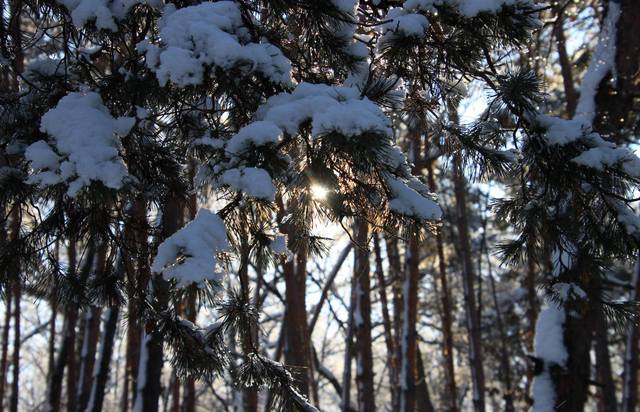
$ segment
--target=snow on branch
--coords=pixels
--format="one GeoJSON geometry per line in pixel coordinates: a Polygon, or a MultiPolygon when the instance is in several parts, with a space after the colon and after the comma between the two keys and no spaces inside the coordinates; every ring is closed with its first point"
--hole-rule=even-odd
{"type": "Polygon", "coordinates": [[[195,218],[160,244],[151,268],[153,272],[162,274],[165,279],[176,279],[178,287],[184,287],[194,284],[201,285],[204,281],[221,282],[223,274],[217,255],[230,249],[224,224],[221,218],[207,209],[200,209],[195,218]]]}
{"type": "Polygon", "coordinates": [[[119,154],[120,142],[117,137],[128,134],[135,122],[134,118],[126,117],[114,118],[104,105],[99,94],[92,92],[87,93],[71,93],[60,100],[55,108],[48,111],[41,119],[41,130],[54,138],[49,143],[42,140],[36,142],[27,147],[25,157],[36,171],[28,178],[29,183],[49,186],[65,182],[69,184],[67,194],[74,198],[82,188],[89,185],[94,181],[99,182],[112,189],[120,189],[128,174],[124,163],[119,154]]]}
{"type": "Polygon", "coordinates": [[[416,12],[420,11],[429,12],[437,12],[436,6],[448,6],[456,9],[464,17],[472,18],[481,13],[499,13],[503,7],[516,6],[522,6],[523,7],[532,5],[532,1],[528,0],[406,0],[401,8],[405,12],[416,12]]]}
{"type": "Polygon", "coordinates": [[[73,23],[80,28],[90,22],[95,22],[96,29],[103,29],[115,32],[117,29],[116,21],[125,18],[130,9],[137,4],[145,3],[153,7],[158,8],[162,7],[162,2],[158,0],[58,0],[59,3],[63,5],[69,10],[73,23]]]}
{"type": "Polygon", "coordinates": [[[608,73],[615,70],[616,44],[616,35],[617,25],[620,15],[620,3],[611,0],[608,4],[608,10],[599,37],[598,43],[593,53],[591,61],[583,78],[580,90],[580,96],[577,105],[575,119],[579,121],[584,125],[591,125],[596,115],[596,104],[595,100],[599,85],[608,73]]]}
{"type": "Polygon", "coordinates": [[[160,24],[161,47],[151,44],[146,40],[138,44],[139,51],[146,52],[146,65],[155,72],[160,85],[165,85],[170,81],[180,87],[202,84],[207,67],[215,67],[223,70],[240,69],[243,74],[259,73],[272,82],[286,86],[291,85],[291,64],[277,47],[269,43],[250,43],[249,31],[242,25],[242,16],[238,5],[230,0],[217,2],[205,2],[175,10],[174,5],[167,5],[164,9],[164,14],[160,24]]]}

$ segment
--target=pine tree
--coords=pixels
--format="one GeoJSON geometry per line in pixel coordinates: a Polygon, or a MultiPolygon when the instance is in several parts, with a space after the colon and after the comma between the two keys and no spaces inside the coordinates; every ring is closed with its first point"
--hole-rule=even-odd
{"type": "Polygon", "coordinates": [[[639,50],[634,35],[639,8],[633,0],[553,4],[522,0],[327,0],[309,1],[9,0],[0,2],[0,202],[3,214],[0,242],[0,290],[5,301],[0,362],[0,403],[10,409],[156,411],[162,409],[194,411],[201,405],[217,409],[268,410],[451,410],[522,409],[532,400],[534,410],[583,410],[591,400],[605,410],[617,407],[618,366],[624,362],[623,407],[631,411],[637,401],[635,305],[624,286],[637,252],[640,224],[634,209],[640,174],[640,162],[628,146],[636,140],[639,50]],[[28,339],[45,329],[49,369],[34,367],[28,339]],[[464,120],[470,97],[488,102],[485,109],[470,121],[464,120]],[[33,313],[51,322],[29,334],[33,313]],[[577,31],[588,38],[578,51],[570,40],[577,31]],[[44,374],[45,388],[32,389],[44,374]],[[26,388],[43,398],[30,401],[26,388]],[[333,227],[343,236],[332,243],[333,227]]]}

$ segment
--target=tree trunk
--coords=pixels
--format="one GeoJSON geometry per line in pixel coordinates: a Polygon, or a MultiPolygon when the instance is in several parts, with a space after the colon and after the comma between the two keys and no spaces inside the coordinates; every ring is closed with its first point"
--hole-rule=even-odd
{"type": "MultiPolygon", "coordinates": [[[[156,326],[155,322],[151,321],[146,324],[146,337],[143,341],[140,358],[138,380],[142,378],[142,382],[138,382],[135,412],[157,412],[161,393],[161,382],[163,363],[163,345],[164,339],[162,333],[156,326]]],[[[181,215],[180,201],[176,197],[171,197],[165,202],[162,218],[162,225],[161,240],[165,239],[177,231],[181,215]]],[[[151,278],[151,292],[153,299],[154,311],[160,313],[167,308],[169,301],[169,283],[160,274],[156,273],[151,278]]]]}
{"type": "MultiPolygon", "coordinates": [[[[630,322],[627,333],[624,361],[623,386],[622,412],[633,412],[636,410],[638,395],[638,363],[639,341],[639,329],[636,322],[630,322]]],[[[637,261],[632,281],[633,291],[630,300],[637,300],[640,296],[640,259],[637,261]]]]}
{"type": "MultiPolygon", "coordinates": [[[[148,257],[149,253],[147,245],[148,226],[145,201],[139,197],[135,202],[132,222],[129,226],[130,230],[125,231],[129,247],[121,250],[125,259],[125,266],[127,274],[128,282],[139,293],[147,289],[150,276],[148,257]],[[135,259],[130,259],[127,254],[129,249],[136,251],[135,259]]],[[[128,300],[127,317],[127,332],[126,355],[121,411],[128,412],[129,406],[136,403],[138,368],[141,345],[141,338],[143,331],[141,313],[141,299],[137,294],[128,300]]]]}
{"type": "MultiPolygon", "coordinates": [[[[492,296],[496,314],[496,325],[498,329],[500,337],[500,359],[502,371],[502,376],[505,388],[503,398],[505,403],[504,408],[505,412],[514,412],[512,380],[511,375],[510,355],[507,340],[507,336],[505,330],[499,301],[496,289],[495,280],[491,268],[489,258],[489,254],[485,243],[484,247],[487,254],[487,259],[489,266],[488,274],[490,282],[492,296]]],[[[483,239],[486,243],[486,238],[483,239]]]]}
{"type": "MultiPolygon", "coordinates": [[[[184,394],[183,399],[182,412],[195,412],[195,379],[190,377],[186,379],[183,391],[184,394]]],[[[195,286],[193,286],[188,289],[185,308],[186,319],[195,324],[197,314],[196,303],[196,293],[195,286]]]]}
{"type": "Polygon", "coordinates": [[[590,353],[594,320],[589,311],[576,316],[566,315],[564,335],[564,341],[568,356],[569,354],[566,370],[558,370],[554,377],[554,385],[556,392],[556,410],[563,412],[574,412],[583,410],[588,397],[588,387],[591,369],[590,353]]]}
{"type": "MultiPolygon", "coordinates": [[[[448,405],[447,406],[449,411],[454,412],[458,411],[457,396],[457,390],[455,378],[455,370],[454,363],[452,323],[452,316],[454,309],[451,304],[447,275],[446,261],[444,251],[444,245],[441,228],[437,227],[435,235],[438,258],[438,276],[441,292],[441,302],[442,324],[443,341],[442,348],[443,358],[445,362],[445,369],[446,389],[448,405]]],[[[428,162],[427,167],[429,188],[433,193],[437,192],[437,187],[434,176],[433,167],[433,162],[428,162]]]]}
{"type": "MultiPolygon", "coordinates": [[[[62,388],[62,382],[64,378],[64,371],[68,366],[67,383],[67,391],[74,391],[66,395],[71,401],[66,408],[76,407],[75,397],[77,394],[75,387],[76,379],[75,345],[76,335],[76,327],[78,318],[79,302],[68,302],[65,312],[63,331],[63,338],[54,370],[49,381],[46,410],[56,412],[60,410],[60,404],[62,388]]],[[[83,284],[86,280],[93,265],[93,261],[95,256],[95,240],[90,238],[85,260],[79,273],[80,274],[76,274],[76,248],[75,239],[73,235],[69,242],[68,253],[69,277],[74,278],[79,284],[83,284]]]]}
{"type": "Polygon", "coordinates": [[[348,412],[351,408],[351,379],[353,350],[353,340],[355,329],[355,312],[354,310],[356,297],[355,296],[355,278],[352,278],[351,286],[350,301],[348,316],[347,327],[345,342],[342,387],[342,412],[348,412]]]}
{"type": "MultiPolygon", "coordinates": [[[[21,289],[19,273],[20,268],[17,264],[10,268],[9,279],[13,278],[14,282],[12,296],[14,300],[14,342],[12,362],[13,374],[12,391],[9,406],[11,412],[18,412],[19,394],[20,340],[20,311],[21,289]]],[[[10,14],[9,18],[8,29],[13,41],[13,57],[12,62],[14,67],[13,86],[13,90],[18,91],[19,87],[18,75],[24,71],[24,53],[22,44],[21,19],[23,4],[23,0],[10,0],[10,14]]],[[[20,207],[16,205],[13,211],[11,234],[11,241],[18,240],[21,223],[21,212],[20,207]]]]}
{"type": "Polygon", "coordinates": [[[12,297],[10,288],[7,288],[5,297],[6,301],[6,308],[2,339],[2,351],[0,365],[0,412],[4,411],[5,386],[7,381],[6,377],[8,370],[8,355],[9,333],[12,311],[12,297]]]}
{"type": "Polygon", "coordinates": [[[416,336],[419,266],[419,253],[417,233],[409,234],[408,244],[405,254],[405,276],[403,290],[404,303],[403,306],[401,347],[400,394],[400,411],[405,412],[413,412],[416,404],[416,388],[415,384],[416,366],[416,347],[417,343],[416,336]]]}
{"type": "Polygon", "coordinates": [[[464,291],[467,327],[469,335],[469,360],[473,384],[473,403],[475,412],[485,412],[485,383],[483,367],[483,359],[481,343],[481,325],[475,300],[474,287],[475,275],[471,255],[471,249],[467,215],[466,196],[466,184],[459,156],[455,156],[453,164],[453,178],[456,203],[458,235],[463,264],[462,280],[464,291]]]}
{"type": "Polygon", "coordinates": [[[398,361],[396,357],[396,352],[392,330],[392,326],[388,306],[388,299],[386,291],[386,284],[384,274],[383,264],[378,234],[374,234],[374,244],[376,268],[376,274],[382,309],[385,342],[387,351],[387,359],[389,374],[389,380],[391,396],[391,405],[397,405],[397,393],[396,389],[398,385],[397,378],[397,365],[398,361]]]}
{"type": "Polygon", "coordinates": [[[102,309],[103,308],[92,306],[87,309],[83,328],[84,330],[82,341],[80,372],[78,383],[78,411],[85,411],[89,399],[95,362],[96,348],[98,343],[100,332],[100,324],[102,309]]]}
{"type": "Polygon", "coordinates": [[[298,373],[297,380],[297,388],[301,394],[308,397],[310,393],[310,375],[311,371],[309,337],[307,324],[306,301],[306,249],[297,252],[295,257],[284,264],[284,273],[286,289],[285,312],[286,323],[285,363],[297,369],[298,373]]]}
{"type": "Polygon", "coordinates": [[[396,363],[396,376],[395,381],[397,385],[391,389],[398,395],[395,397],[397,403],[392,405],[392,410],[397,411],[400,407],[400,363],[402,358],[400,340],[402,333],[402,308],[403,304],[402,291],[402,272],[398,248],[398,242],[396,238],[385,236],[386,247],[389,264],[390,277],[392,286],[393,298],[393,317],[394,343],[396,363]]]}
{"type": "Polygon", "coordinates": [[[434,407],[430,398],[424,365],[421,352],[418,345],[416,346],[417,368],[417,374],[416,378],[417,383],[416,398],[416,410],[419,412],[433,412],[435,411],[434,407]]]}
{"type": "MultiPolygon", "coordinates": [[[[182,412],[195,412],[195,403],[196,399],[195,386],[195,379],[189,376],[184,383],[182,412]]],[[[196,300],[197,296],[197,287],[192,285],[192,286],[188,288],[185,306],[185,313],[186,319],[194,323],[196,322],[197,314],[196,300]]],[[[189,196],[187,203],[187,214],[190,220],[192,220],[196,217],[197,211],[197,198],[195,194],[189,196]]],[[[190,165],[190,179],[194,178],[196,170],[196,165],[193,160],[190,165]]]]}
{"type": "MultiPolygon", "coordinates": [[[[65,331],[64,342],[63,344],[66,348],[65,354],[66,356],[67,376],[67,410],[71,412],[75,411],[77,389],[76,391],[77,374],[76,353],[76,341],[77,337],[76,328],[78,319],[79,303],[68,304],[68,306],[65,317],[69,319],[68,327],[65,331]]],[[[76,245],[76,237],[73,235],[69,241],[68,251],[69,267],[69,276],[73,278],[77,276],[76,267],[76,258],[77,254],[76,245]]],[[[63,371],[65,366],[63,363],[62,369],[63,371]]]]}
{"type": "MultiPolygon", "coordinates": [[[[527,303],[526,310],[526,314],[527,322],[525,336],[525,346],[529,353],[534,353],[534,345],[535,329],[539,308],[536,289],[536,266],[533,255],[533,244],[527,247],[531,253],[528,253],[527,260],[527,269],[524,284],[526,292],[526,299],[527,303]]],[[[527,377],[525,391],[526,397],[530,402],[529,391],[533,379],[534,373],[534,368],[530,365],[527,369],[527,377]]]]}
{"type": "Polygon", "coordinates": [[[615,81],[611,81],[611,75],[605,76],[599,86],[596,97],[597,113],[593,126],[595,131],[614,139],[621,128],[637,129],[638,114],[634,102],[640,95],[640,83],[637,76],[640,71],[640,43],[637,38],[638,24],[640,20],[640,3],[636,0],[619,0],[620,8],[620,15],[617,23],[615,69],[615,81]]]}
{"type": "MultiPolygon", "coordinates": [[[[258,392],[256,387],[243,388],[242,398],[243,396],[243,412],[257,412],[258,408],[258,392]]],[[[246,258],[242,261],[247,263],[241,265],[239,272],[239,275],[244,302],[250,302],[250,295],[248,271],[248,256],[244,257],[246,258]]],[[[253,336],[254,330],[254,325],[252,325],[251,336],[244,334],[241,342],[244,355],[247,356],[254,351],[253,344],[257,339],[253,336]]],[[[249,253],[249,250],[244,253],[249,253]]]]}
{"type": "Polygon", "coordinates": [[[15,278],[13,287],[12,296],[14,300],[14,338],[12,364],[12,370],[13,374],[12,381],[12,389],[9,407],[10,412],[18,412],[19,402],[19,395],[20,353],[21,346],[20,335],[20,322],[21,312],[20,308],[21,296],[21,287],[19,277],[17,273],[14,273],[15,278]]]}
{"type": "Polygon", "coordinates": [[[355,224],[355,240],[357,244],[354,256],[355,304],[355,317],[356,359],[357,364],[356,373],[356,383],[358,391],[358,411],[375,411],[375,399],[373,365],[371,329],[370,271],[368,240],[368,225],[366,221],[359,220],[355,224]]]}
{"type": "Polygon", "coordinates": [[[577,102],[577,93],[573,81],[572,66],[566,50],[566,41],[563,24],[564,21],[563,8],[558,8],[554,30],[554,34],[556,39],[556,43],[565,93],[566,107],[566,111],[569,118],[572,118],[575,113],[577,102]]]}
{"type": "Polygon", "coordinates": [[[610,358],[608,343],[608,332],[605,318],[602,310],[598,310],[595,316],[595,332],[594,330],[595,339],[596,371],[597,379],[600,385],[599,392],[599,410],[604,412],[617,410],[617,405],[614,382],[610,358]]]}
{"type": "Polygon", "coordinates": [[[90,399],[88,404],[87,411],[92,412],[101,412],[102,410],[105,393],[106,385],[109,375],[109,366],[112,356],[119,315],[119,308],[116,306],[112,306],[107,311],[102,335],[100,339],[100,350],[98,354],[97,368],[93,377],[93,383],[90,392],[90,399]]]}

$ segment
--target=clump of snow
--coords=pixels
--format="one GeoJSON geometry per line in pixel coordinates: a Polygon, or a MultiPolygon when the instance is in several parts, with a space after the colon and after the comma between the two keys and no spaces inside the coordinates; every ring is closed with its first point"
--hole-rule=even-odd
{"type": "Polygon", "coordinates": [[[386,22],[381,26],[382,34],[380,40],[380,44],[384,44],[393,39],[400,37],[406,37],[421,38],[426,36],[426,32],[429,26],[429,21],[424,15],[415,13],[408,12],[405,3],[405,8],[392,8],[384,18],[386,22]]]}
{"type": "Polygon", "coordinates": [[[640,237],[640,217],[624,203],[616,200],[617,199],[611,199],[609,203],[613,206],[616,211],[617,215],[617,221],[621,224],[628,235],[633,236],[640,237]]]}
{"type": "Polygon", "coordinates": [[[564,342],[564,325],[566,317],[564,309],[557,307],[554,303],[549,303],[540,313],[536,323],[534,344],[535,356],[543,362],[543,369],[541,373],[535,376],[532,385],[533,411],[538,412],[546,412],[555,410],[556,395],[550,371],[551,366],[565,367],[568,359],[568,354],[564,342]]]}
{"type": "Polygon", "coordinates": [[[276,188],[272,181],[271,177],[266,170],[254,167],[240,167],[226,170],[221,175],[216,181],[215,186],[227,185],[240,192],[243,192],[251,197],[273,201],[275,198],[276,188]]]}
{"type": "Polygon", "coordinates": [[[193,220],[162,242],[159,246],[151,268],[153,272],[162,274],[165,279],[176,279],[178,287],[186,287],[192,284],[200,284],[207,279],[218,283],[222,280],[223,272],[217,259],[217,255],[230,249],[224,224],[221,218],[207,209],[200,209],[193,220]]]}
{"type": "Polygon", "coordinates": [[[573,299],[578,298],[583,299],[587,297],[586,292],[579,286],[574,283],[558,282],[554,284],[553,283],[552,288],[561,301],[564,302],[568,301],[569,299],[573,299]]]}
{"type": "Polygon", "coordinates": [[[569,356],[564,345],[563,331],[565,320],[565,310],[550,302],[540,313],[536,323],[535,333],[534,348],[536,357],[545,360],[545,362],[557,364],[564,367],[569,356]]]}
{"type": "Polygon", "coordinates": [[[496,13],[506,6],[531,5],[531,0],[406,0],[403,6],[404,9],[409,10],[436,11],[435,6],[442,6],[444,5],[457,8],[461,15],[471,18],[476,16],[481,13],[496,13]]]}
{"type": "Polygon", "coordinates": [[[348,137],[356,137],[368,132],[380,134],[387,136],[391,136],[390,122],[378,106],[365,97],[361,97],[359,92],[356,88],[331,86],[320,84],[300,83],[292,93],[281,93],[268,99],[266,103],[260,107],[257,113],[257,119],[271,122],[285,132],[291,135],[297,134],[302,123],[311,120],[313,137],[319,137],[332,132],[337,132],[348,137]]]}
{"type": "Polygon", "coordinates": [[[251,148],[251,146],[262,146],[268,144],[277,143],[282,137],[282,132],[274,123],[267,121],[256,121],[240,129],[226,144],[226,150],[232,154],[239,154],[251,148]]]}
{"type": "Polygon", "coordinates": [[[567,120],[547,115],[538,114],[535,118],[536,123],[545,129],[546,129],[545,140],[551,145],[565,145],[573,142],[581,138],[588,130],[588,126],[577,120],[567,120]]]}
{"type": "Polygon", "coordinates": [[[73,22],[76,26],[81,27],[94,20],[96,28],[113,31],[117,31],[117,20],[123,19],[131,8],[136,4],[145,3],[157,8],[162,6],[161,0],[58,0],[59,3],[63,5],[69,10],[73,22]]]}
{"type": "Polygon", "coordinates": [[[138,49],[146,53],[147,65],[154,71],[159,82],[163,85],[170,81],[180,87],[195,85],[202,83],[206,67],[216,67],[226,71],[233,69],[239,69],[246,74],[259,73],[275,83],[291,86],[291,64],[278,48],[269,43],[251,43],[248,30],[242,25],[242,17],[238,5],[230,0],[217,2],[205,2],[177,10],[172,6],[166,6],[163,18],[160,23],[160,36],[162,43],[161,48],[144,41],[138,45],[138,49]]]}
{"type": "Polygon", "coordinates": [[[90,185],[92,181],[102,182],[108,188],[119,189],[128,173],[123,161],[119,154],[120,141],[116,137],[126,135],[134,125],[136,119],[127,117],[114,118],[104,105],[99,94],[92,92],[87,93],[71,93],[60,100],[56,107],[50,110],[42,117],[40,130],[52,136],[52,142],[38,141],[26,148],[25,157],[37,171],[29,177],[28,182],[45,186],[66,182],[69,184],[67,194],[73,198],[84,187],[90,185]]]}
{"type": "Polygon", "coordinates": [[[220,149],[225,147],[225,141],[221,139],[211,137],[210,133],[206,132],[204,136],[201,137],[194,140],[193,143],[196,146],[207,146],[216,149],[220,149]]]}
{"type": "Polygon", "coordinates": [[[640,177],[640,160],[632,151],[625,147],[617,147],[615,143],[605,141],[599,138],[598,145],[583,152],[578,156],[572,159],[573,162],[602,171],[606,168],[610,168],[615,167],[632,177],[640,177]]]}
{"type": "Polygon", "coordinates": [[[406,216],[410,216],[422,220],[435,220],[441,217],[442,212],[437,203],[412,188],[408,185],[393,177],[388,177],[386,181],[392,194],[392,198],[389,202],[389,207],[392,211],[406,216]]]}

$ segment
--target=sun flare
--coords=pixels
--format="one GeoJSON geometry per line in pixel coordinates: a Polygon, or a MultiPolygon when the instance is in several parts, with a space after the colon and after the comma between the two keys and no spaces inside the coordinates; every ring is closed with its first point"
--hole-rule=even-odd
{"type": "Polygon", "coordinates": [[[328,189],[323,186],[317,184],[313,184],[311,187],[311,194],[313,199],[319,201],[325,200],[327,197],[328,191],[329,193],[328,189]]]}

